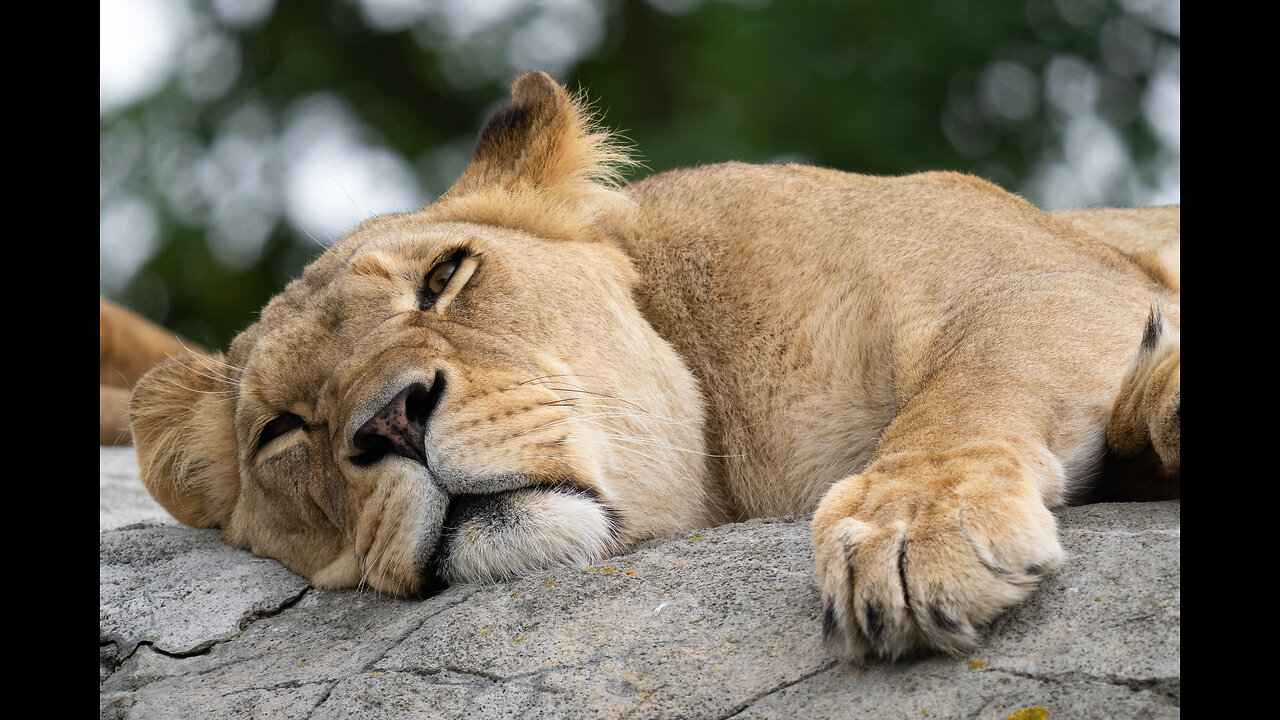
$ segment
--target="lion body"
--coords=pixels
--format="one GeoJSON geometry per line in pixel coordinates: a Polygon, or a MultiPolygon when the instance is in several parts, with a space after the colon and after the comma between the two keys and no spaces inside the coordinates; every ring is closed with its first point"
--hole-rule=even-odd
{"type": "Polygon", "coordinates": [[[367,584],[393,593],[418,594],[451,582],[500,580],[548,564],[594,561],[650,536],[752,517],[812,512],[826,636],[841,654],[896,656],[919,646],[955,650],[973,645],[976,629],[1025,595],[1061,555],[1050,509],[1087,484],[1107,453],[1134,455],[1154,446],[1164,479],[1178,474],[1178,208],[1046,213],[989,183],[953,172],[879,178],[795,165],[753,166],[734,163],[663,173],[618,191],[599,180],[613,153],[559,86],[542,74],[518,79],[511,106],[485,126],[472,165],[446,196],[418,213],[372,219],[341,240],[268,305],[223,358],[194,354],[160,365],[134,395],[133,428],[148,488],[185,523],[222,527],[226,541],[279,560],[322,586],[367,584]]]}
{"type": "MultiPolygon", "coordinates": [[[[1044,410],[1024,418],[1048,439],[1048,449],[1064,467],[1060,477],[1045,478],[1045,501],[1055,505],[1065,500],[1067,478],[1085,476],[1103,456],[1105,427],[1123,374],[1136,348],[1153,301],[1162,302],[1176,322],[1177,297],[1128,257],[1072,226],[981,180],[954,173],[931,173],[895,178],[878,178],[805,167],[729,164],[667,174],[644,181],[630,190],[647,222],[627,248],[642,278],[635,293],[646,317],[678,350],[708,393],[708,448],[715,456],[715,485],[724,489],[731,519],[811,512],[832,483],[867,465],[885,428],[948,366],[1005,365],[1007,374],[978,377],[965,393],[991,395],[978,383],[1019,384],[1044,410]]],[[[964,404],[1003,423],[996,411],[973,407],[982,397],[965,396],[964,404]]],[[[1146,209],[1152,220],[1177,214],[1177,208],[1146,209]]],[[[920,410],[933,417],[956,412],[948,406],[920,410]]]]}

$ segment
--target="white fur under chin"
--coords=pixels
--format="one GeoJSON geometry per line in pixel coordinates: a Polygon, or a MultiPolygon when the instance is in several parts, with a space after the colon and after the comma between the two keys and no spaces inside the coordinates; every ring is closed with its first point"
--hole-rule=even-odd
{"type": "Polygon", "coordinates": [[[458,530],[450,547],[447,565],[441,570],[449,583],[496,582],[527,573],[534,569],[567,565],[587,565],[611,554],[616,545],[608,516],[601,505],[583,496],[539,489],[525,489],[506,493],[519,520],[508,527],[493,527],[475,519],[469,520],[458,530]]]}

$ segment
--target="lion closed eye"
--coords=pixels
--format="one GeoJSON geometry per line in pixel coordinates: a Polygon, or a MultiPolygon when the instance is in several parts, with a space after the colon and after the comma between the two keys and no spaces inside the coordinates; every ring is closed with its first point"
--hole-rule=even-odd
{"type": "Polygon", "coordinates": [[[130,418],[147,488],[180,521],[220,529],[226,542],[278,560],[323,588],[366,586],[401,595],[426,595],[452,583],[501,581],[545,566],[596,562],[643,539],[750,517],[814,512],[813,537],[827,641],[845,657],[971,648],[981,625],[1024,597],[1062,556],[1049,508],[1070,498],[1108,457],[1151,458],[1146,474],[1176,493],[1180,447],[1178,208],[1044,213],[985,181],[945,172],[884,179],[796,165],[719,165],[664,173],[623,188],[615,181],[626,154],[549,75],[534,72],[515,80],[511,104],[487,120],[468,168],[444,197],[417,212],[369,219],[336,243],[268,304],[225,354],[181,353],[151,370],[134,390],[130,418]]]}

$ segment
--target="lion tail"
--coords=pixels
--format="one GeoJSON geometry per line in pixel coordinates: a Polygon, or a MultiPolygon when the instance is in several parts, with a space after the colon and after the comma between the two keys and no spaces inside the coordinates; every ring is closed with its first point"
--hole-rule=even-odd
{"type": "Polygon", "coordinates": [[[1165,472],[1170,475],[1180,475],[1180,331],[1169,323],[1158,306],[1151,309],[1138,352],[1126,373],[1111,415],[1107,432],[1109,445],[1115,454],[1122,457],[1136,456],[1150,445],[1159,457],[1165,472]]]}

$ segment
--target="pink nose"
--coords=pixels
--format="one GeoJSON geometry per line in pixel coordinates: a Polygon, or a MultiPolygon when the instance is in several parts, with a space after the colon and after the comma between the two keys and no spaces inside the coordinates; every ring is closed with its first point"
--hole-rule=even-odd
{"type": "Polygon", "coordinates": [[[390,452],[414,460],[426,466],[427,462],[425,439],[428,421],[443,392],[444,384],[443,373],[437,372],[430,388],[421,383],[414,383],[404,388],[370,419],[359,428],[353,437],[353,446],[362,452],[351,459],[358,464],[369,465],[379,461],[390,452]]]}

